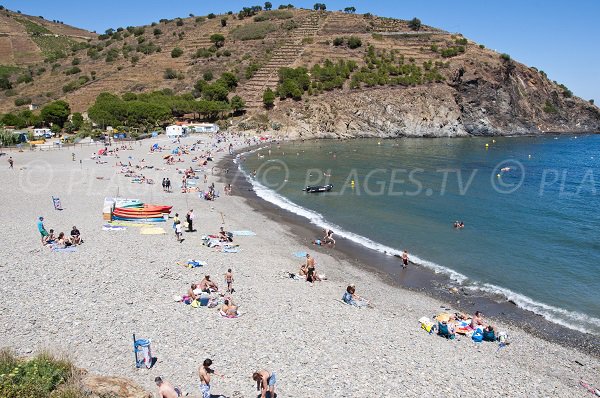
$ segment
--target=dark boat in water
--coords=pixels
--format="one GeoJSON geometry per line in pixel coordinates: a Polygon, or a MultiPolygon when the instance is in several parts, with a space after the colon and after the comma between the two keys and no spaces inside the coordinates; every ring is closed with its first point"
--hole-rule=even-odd
{"type": "Polygon", "coordinates": [[[307,187],[302,190],[308,193],[312,193],[329,192],[333,188],[333,184],[326,184],[328,185],[323,185],[307,186],[307,187]]]}

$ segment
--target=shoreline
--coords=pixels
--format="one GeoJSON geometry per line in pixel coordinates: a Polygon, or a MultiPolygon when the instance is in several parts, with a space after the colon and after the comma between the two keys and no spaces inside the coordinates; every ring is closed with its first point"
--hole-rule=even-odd
{"type": "Polygon", "coordinates": [[[265,143],[236,150],[233,155],[227,155],[218,161],[216,167],[222,170],[229,170],[228,174],[221,175],[226,183],[236,182],[234,195],[238,195],[245,199],[249,206],[275,222],[285,224],[294,234],[298,243],[306,247],[313,247],[313,251],[331,255],[349,263],[355,268],[375,274],[383,282],[394,287],[424,294],[462,312],[469,313],[479,310],[491,318],[518,328],[536,337],[600,358],[600,336],[574,330],[547,320],[543,316],[519,307],[514,303],[498,295],[487,295],[471,292],[467,293],[448,276],[411,262],[408,269],[402,270],[399,259],[364,246],[339,236],[336,239],[336,246],[332,248],[325,246],[315,246],[310,243],[321,234],[319,227],[310,223],[306,218],[291,212],[257,196],[251,184],[239,170],[234,160],[238,154],[248,152],[269,144],[265,143]],[[456,286],[459,293],[452,293],[449,289],[456,286]]]}
{"type": "MultiPolygon", "coordinates": [[[[300,219],[289,224],[286,212],[275,207],[270,215],[239,194],[243,186],[234,185],[234,196],[224,195],[214,201],[206,201],[194,193],[164,193],[159,185],[134,184],[115,167],[116,158],[107,158],[108,163],[95,163],[86,149],[77,149],[75,163],[68,151],[28,152],[15,156],[15,170],[0,167],[0,176],[12,189],[0,192],[10,217],[0,218],[0,227],[9,232],[0,251],[0,291],[4,298],[0,319],[0,347],[12,348],[20,357],[44,350],[68,354],[78,367],[103,376],[116,375],[130,379],[147,390],[155,392],[154,377],[160,376],[190,393],[189,398],[199,398],[198,367],[206,357],[225,378],[215,380],[210,393],[233,398],[257,397],[251,375],[258,367],[278,373],[278,395],[285,397],[360,397],[370,395],[396,397],[400,389],[406,397],[448,394],[472,395],[485,391],[492,396],[555,396],[584,397],[589,393],[579,386],[580,379],[598,386],[599,359],[582,351],[545,341],[503,321],[496,326],[509,334],[510,346],[500,350],[497,343],[476,344],[462,336],[450,341],[422,330],[417,319],[434,315],[449,307],[420,288],[398,288],[384,273],[362,267],[362,248],[329,249],[308,244],[316,231],[300,219]],[[164,235],[144,234],[134,225],[120,232],[102,230],[102,204],[105,197],[120,193],[122,197],[137,198],[147,203],[173,205],[173,213],[183,214],[194,208],[196,233],[184,233],[185,242],[177,243],[169,222],[159,225],[167,231],[164,235]],[[237,319],[223,319],[214,308],[187,306],[173,300],[208,273],[221,285],[228,268],[233,268],[235,292],[233,296],[243,315],[237,319]],[[44,216],[47,227],[65,230],[76,224],[86,242],[73,253],[54,253],[41,246],[35,223],[37,216],[44,216]],[[254,231],[256,235],[234,237],[239,253],[226,253],[202,245],[202,236],[216,233],[221,225],[229,231],[254,231]],[[318,272],[327,274],[327,281],[313,284],[290,279],[287,272],[297,272],[301,259],[293,255],[300,249],[315,255],[318,272]],[[135,369],[131,335],[152,340],[152,352],[159,359],[151,369],[135,369]],[[349,283],[355,283],[359,294],[370,299],[375,307],[360,309],[339,302],[349,283]],[[206,262],[204,267],[190,269],[177,264],[190,258],[206,262]],[[55,211],[50,196],[59,196],[64,210],[55,211]]],[[[181,156],[183,162],[166,166],[162,157],[178,144],[168,140],[152,139],[119,154],[135,163],[143,160],[154,168],[143,173],[157,182],[169,176],[177,188],[181,176],[176,169],[192,166],[191,159],[196,153],[181,156]],[[149,154],[149,147],[158,140],[167,152],[149,154]]],[[[201,190],[214,182],[218,191],[223,192],[222,174],[216,169],[232,159],[225,150],[231,141],[238,148],[246,148],[246,137],[227,135],[219,144],[214,137],[198,135],[181,140],[186,145],[201,139],[200,151],[210,150],[215,156],[197,176],[208,175],[208,182],[196,181],[201,190]]],[[[406,275],[421,275],[415,266],[406,275]]],[[[237,174],[237,167],[230,170],[229,178],[237,174]]]]}

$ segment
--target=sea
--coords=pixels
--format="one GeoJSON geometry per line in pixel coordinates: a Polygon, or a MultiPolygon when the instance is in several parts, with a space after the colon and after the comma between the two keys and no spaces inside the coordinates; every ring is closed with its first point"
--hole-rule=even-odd
{"type": "Polygon", "coordinates": [[[278,144],[264,144],[238,156],[236,162],[259,197],[306,219],[317,227],[333,229],[335,238],[348,239],[366,248],[393,256],[407,249],[411,261],[436,273],[444,274],[460,288],[506,300],[562,326],[600,336],[600,135],[545,135],[536,137],[458,138],[417,138],[296,141],[278,144]],[[307,194],[303,189],[308,186],[332,184],[331,192],[307,194]],[[464,228],[454,228],[456,221],[464,223],[464,228]]]}

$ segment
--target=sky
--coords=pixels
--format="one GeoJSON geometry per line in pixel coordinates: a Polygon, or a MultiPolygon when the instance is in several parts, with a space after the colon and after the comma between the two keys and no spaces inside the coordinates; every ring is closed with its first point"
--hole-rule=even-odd
{"type": "MultiPolygon", "coordinates": [[[[376,15],[406,19],[417,17],[425,24],[456,33],[461,33],[466,37],[499,52],[509,54],[513,59],[546,72],[549,78],[565,85],[579,97],[600,101],[600,35],[597,27],[600,16],[600,0],[573,0],[569,1],[551,0],[499,0],[493,1],[471,0],[429,0],[425,1],[381,0],[374,1],[360,0],[318,0],[327,5],[327,10],[339,10],[349,6],[355,6],[358,14],[369,12],[376,15]]],[[[190,14],[201,15],[231,11],[238,12],[242,7],[265,3],[261,1],[222,0],[218,1],[196,0],[85,0],[0,0],[0,4],[14,11],[19,10],[27,14],[60,20],[67,24],[101,33],[110,28],[143,25],[163,18],[186,17],[190,14]]],[[[296,7],[311,8],[316,1],[302,1],[288,0],[284,4],[293,3],[296,7]]],[[[275,8],[283,2],[271,0],[275,8]]]]}

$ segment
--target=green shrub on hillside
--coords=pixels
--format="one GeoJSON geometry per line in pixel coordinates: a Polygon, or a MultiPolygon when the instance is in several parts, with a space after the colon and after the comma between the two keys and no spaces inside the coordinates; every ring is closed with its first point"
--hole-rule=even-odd
{"type": "Polygon", "coordinates": [[[144,54],[149,55],[155,52],[159,52],[160,48],[153,43],[149,41],[150,42],[146,42],[138,44],[136,48],[136,51],[144,54]]]}
{"type": "Polygon", "coordinates": [[[0,76],[0,89],[3,90],[8,90],[12,89],[12,85],[8,78],[4,76],[0,76]]]}
{"type": "Polygon", "coordinates": [[[343,45],[345,41],[343,37],[336,37],[335,39],[334,37],[333,44],[335,46],[341,46],[343,45]]]}
{"type": "Polygon", "coordinates": [[[281,99],[290,98],[297,100],[301,99],[302,95],[310,86],[310,78],[305,67],[299,67],[297,68],[280,68],[278,73],[279,75],[279,83],[277,87],[277,93],[281,99]]]}
{"type": "Polygon", "coordinates": [[[209,13],[207,16],[208,19],[212,19],[216,18],[216,15],[213,13],[209,13]]]}
{"type": "Polygon", "coordinates": [[[272,23],[266,22],[256,22],[258,23],[249,24],[238,27],[231,31],[231,35],[233,39],[245,41],[246,40],[253,40],[264,39],[268,33],[269,33],[277,29],[272,23]]]}
{"type": "Polygon", "coordinates": [[[550,101],[546,100],[544,105],[543,110],[544,112],[553,114],[558,113],[558,110],[550,101]]]}
{"type": "Polygon", "coordinates": [[[355,49],[361,46],[362,44],[362,43],[361,39],[355,36],[350,36],[347,40],[348,47],[351,49],[355,49]]]}
{"type": "Polygon", "coordinates": [[[409,28],[415,31],[421,30],[420,29],[422,25],[420,19],[416,18],[411,19],[408,24],[409,28]]]}
{"type": "Polygon", "coordinates": [[[270,89],[272,88],[268,88],[264,91],[263,96],[263,104],[268,108],[273,107],[276,96],[275,93],[270,89]]]}
{"type": "Polygon", "coordinates": [[[31,104],[32,102],[31,98],[18,98],[14,100],[15,107],[16,106],[21,106],[31,104]]]}
{"type": "Polygon", "coordinates": [[[245,78],[248,79],[252,78],[256,72],[260,69],[260,65],[256,63],[252,63],[246,67],[245,72],[245,78]]]}
{"type": "Polygon", "coordinates": [[[153,35],[155,36],[159,36],[163,33],[161,29],[157,28],[154,28],[153,31],[153,35]]]}
{"type": "Polygon", "coordinates": [[[79,67],[75,66],[72,67],[64,71],[65,75],[71,75],[76,74],[81,72],[81,69],[79,67]]]}
{"type": "Polygon", "coordinates": [[[222,47],[223,46],[225,42],[225,38],[222,34],[216,33],[217,34],[212,34],[210,37],[210,41],[218,48],[222,47]]]}
{"type": "Polygon", "coordinates": [[[76,90],[88,82],[89,82],[90,78],[86,76],[80,76],[78,79],[67,84],[62,87],[62,91],[65,93],[71,92],[76,90]]]}
{"type": "Polygon", "coordinates": [[[500,55],[500,58],[504,61],[510,61],[511,59],[510,55],[509,55],[505,53],[504,53],[500,55]]]}
{"type": "Polygon", "coordinates": [[[292,12],[281,10],[272,10],[270,11],[266,11],[254,17],[254,21],[257,22],[265,21],[270,20],[285,19],[289,19],[293,17],[293,16],[292,12]]]}
{"type": "Polygon", "coordinates": [[[328,91],[338,88],[342,88],[345,82],[350,76],[353,71],[357,69],[357,65],[355,61],[350,60],[348,61],[340,60],[336,63],[334,63],[327,58],[322,65],[316,63],[311,69],[311,75],[313,82],[322,83],[319,87],[323,90],[328,91]]]}
{"type": "Polygon", "coordinates": [[[33,82],[33,77],[32,77],[30,72],[28,71],[26,72],[25,72],[18,77],[16,81],[17,84],[25,83],[29,83],[33,82]]]}
{"type": "Polygon", "coordinates": [[[175,47],[171,52],[171,56],[172,58],[176,58],[180,57],[183,53],[183,50],[181,48],[177,47],[175,47]]]}
{"type": "Polygon", "coordinates": [[[194,55],[193,58],[209,58],[212,56],[212,52],[205,48],[200,48],[202,49],[198,49],[194,55]]]}
{"type": "Polygon", "coordinates": [[[442,50],[441,51],[440,53],[442,57],[447,58],[456,56],[462,53],[464,53],[465,49],[463,46],[452,46],[454,47],[449,47],[442,50]]]}
{"type": "Polygon", "coordinates": [[[211,71],[207,71],[203,73],[203,77],[204,81],[212,81],[213,79],[213,73],[211,71]]]}

